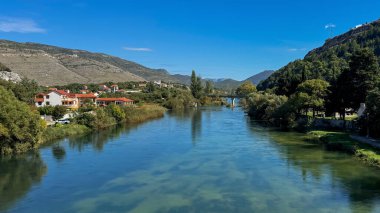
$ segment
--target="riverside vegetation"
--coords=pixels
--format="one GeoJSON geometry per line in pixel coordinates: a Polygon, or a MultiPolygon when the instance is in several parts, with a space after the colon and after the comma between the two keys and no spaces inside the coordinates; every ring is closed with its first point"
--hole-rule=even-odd
{"type": "MultiPolygon", "coordinates": [[[[36,108],[34,105],[34,95],[40,92],[45,92],[47,88],[39,86],[36,82],[26,79],[18,83],[14,83],[9,81],[0,80],[0,95],[1,99],[0,114],[0,153],[3,154],[21,153],[38,147],[42,144],[57,139],[73,136],[83,135],[95,130],[99,130],[122,123],[137,123],[163,116],[166,109],[181,110],[194,106],[203,105],[224,105],[226,101],[217,97],[211,98],[207,96],[208,94],[222,92],[214,89],[212,83],[208,81],[203,85],[201,78],[196,77],[194,70],[190,89],[183,85],[176,85],[172,88],[162,88],[150,82],[147,85],[141,92],[128,94],[120,92],[110,93],[104,93],[99,97],[125,97],[135,100],[136,106],[121,106],[113,104],[103,107],[96,107],[90,103],[87,103],[77,111],[72,112],[75,117],[71,119],[71,123],[63,125],[58,123],[53,126],[47,126],[46,122],[40,119],[40,115],[51,115],[54,120],[60,119],[68,112],[66,108],[62,106],[48,106],[36,108]]],[[[77,93],[84,85],[75,83],[65,86],[56,86],[61,89],[68,89],[77,93]]],[[[136,83],[131,82],[119,83],[122,88],[128,89],[136,87],[136,83]]],[[[97,89],[96,85],[92,84],[87,88],[94,93],[97,89]]],[[[113,81],[106,84],[113,84],[113,81]]]]}
{"type": "Polygon", "coordinates": [[[364,25],[361,29],[355,29],[346,34],[327,40],[324,46],[308,53],[304,59],[294,61],[277,71],[257,86],[258,92],[246,93],[242,103],[251,118],[255,120],[261,120],[278,127],[312,133],[308,135],[314,135],[320,142],[328,147],[354,154],[367,162],[380,166],[380,156],[377,150],[367,145],[359,144],[348,137],[349,134],[359,134],[379,138],[380,116],[380,85],[379,51],[380,43],[380,21],[364,25]],[[357,112],[361,103],[366,103],[366,109],[364,114],[354,120],[356,128],[356,132],[346,133],[332,133],[328,128],[326,132],[311,132],[316,129],[314,122],[317,117],[321,117],[325,119],[335,119],[335,112],[339,113],[339,119],[343,120],[343,130],[345,130],[347,108],[352,112],[357,112]]]}

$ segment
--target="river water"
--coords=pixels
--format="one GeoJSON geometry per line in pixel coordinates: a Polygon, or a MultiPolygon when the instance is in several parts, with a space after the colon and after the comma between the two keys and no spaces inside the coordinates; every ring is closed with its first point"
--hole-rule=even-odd
{"type": "Polygon", "coordinates": [[[120,127],[78,138],[66,139],[40,149],[38,153],[12,158],[4,158],[0,160],[0,212],[168,212],[337,212],[380,212],[380,170],[366,165],[345,154],[326,151],[319,146],[305,142],[303,134],[274,131],[263,127],[249,120],[240,109],[214,108],[205,108],[178,113],[168,112],[163,118],[137,125],[120,127]]]}

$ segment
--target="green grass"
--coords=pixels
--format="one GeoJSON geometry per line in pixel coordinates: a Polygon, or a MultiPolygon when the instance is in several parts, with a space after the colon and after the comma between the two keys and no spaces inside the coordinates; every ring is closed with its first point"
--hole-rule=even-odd
{"type": "Polygon", "coordinates": [[[64,125],[60,125],[46,128],[46,129],[42,136],[42,143],[44,143],[71,136],[83,135],[88,133],[92,130],[91,129],[83,125],[75,124],[68,124],[64,125]]]}
{"type": "Polygon", "coordinates": [[[129,123],[139,123],[148,120],[163,117],[166,110],[165,108],[157,105],[149,105],[148,104],[138,107],[131,107],[126,110],[125,109],[126,118],[126,122],[129,123]]]}
{"type": "Polygon", "coordinates": [[[367,144],[361,143],[351,138],[348,133],[342,132],[318,131],[312,131],[307,134],[307,140],[317,142],[323,144],[328,150],[341,151],[348,153],[353,155],[359,159],[371,165],[375,166],[380,167],[380,150],[367,144]]]}

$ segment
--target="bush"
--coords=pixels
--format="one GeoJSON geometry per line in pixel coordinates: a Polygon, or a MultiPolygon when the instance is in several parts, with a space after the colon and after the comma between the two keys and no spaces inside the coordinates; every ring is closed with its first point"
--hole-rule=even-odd
{"type": "Polygon", "coordinates": [[[53,116],[53,119],[56,120],[57,120],[61,118],[66,114],[67,110],[67,108],[63,106],[45,106],[43,107],[39,107],[38,110],[41,116],[42,115],[49,115],[53,116]]]}
{"type": "Polygon", "coordinates": [[[248,96],[248,115],[257,120],[262,120],[269,121],[274,118],[274,113],[287,101],[287,97],[285,96],[279,96],[272,94],[267,93],[263,93],[259,92],[261,93],[254,93],[248,96]]]}
{"type": "Polygon", "coordinates": [[[31,109],[27,104],[20,101],[16,99],[16,98],[11,92],[7,91],[4,87],[0,86],[0,152],[3,154],[11,152],[19,153],[24,152],[30,149],[35,147],[41,139],[41,135],[45,127],[40,117],[39,113],[31,109]]]}
{"type": "Polygon", "coordinates": [[[125,114],[121,107],[117,105],[113,104],[111,104],[106,107],[106,109],[107,113],[114,118],[115,118],[116,121],[120,123],[121,122],[125,120],[125,114]]]}
{"type": "Polygon", "coordinates": [[[93,129],[103,129],[110,126],[115,125],[116,125],[117,122],[116,122],[115,118],[112,117],[102,108],[95,110],[96,114],[94,118],[95,118],[91,125],[93,129]]]}
{"type": "Polygon", "coordinates": [[[94,125],[93,127],[95,120],[95,115],[90,113],[80,113],[74,118],[74,122],[80,125],[84,125],[90,128],[94,128],[94,125]]]}

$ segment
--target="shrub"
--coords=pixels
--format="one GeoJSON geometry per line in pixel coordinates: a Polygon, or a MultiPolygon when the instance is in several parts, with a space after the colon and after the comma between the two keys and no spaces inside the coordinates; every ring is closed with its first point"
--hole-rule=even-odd
{"type": "Polygon", "coordinates": [[[45,127],[41,121],[39,113],[31,109],[27,104],[20,101],[16,99],[16,98],[11,92],[7,91],[4,87],[0,86],[0,152],[4,154],[6,152],[24,152],[29,149],[34,148],[36,144],[40,141],[41,135],[45,127]]]}
{"type": "Polygon", "coordinates": [[[106,107],[106,109],[107,113],[114,118],[117,122],[121,122],[125,120],[125,114],[121,107],[117,105],[113,104],[111,104],[106,107]]]}

